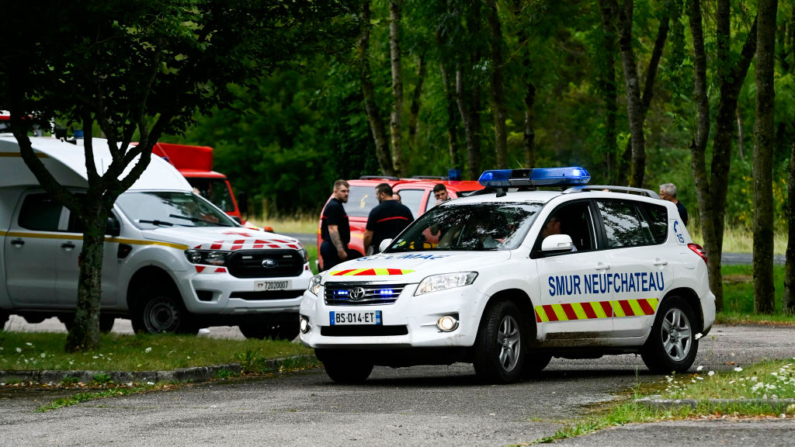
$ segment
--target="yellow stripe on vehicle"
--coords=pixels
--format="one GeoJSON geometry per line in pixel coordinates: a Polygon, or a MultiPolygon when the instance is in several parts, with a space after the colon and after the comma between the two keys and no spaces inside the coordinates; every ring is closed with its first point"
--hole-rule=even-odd
{"type": "MultiPolygon", "coordinates": [[[[118,243],[122,243],[131,245],[152,246],[163,246],[183,250],[190,248],[186,245],[158,241],[140,240],[124,238],[105,236],[105,242],[118,243]]],[[[8,232],[3,235],[10,237],[18,237],[40,239],[75,240],[83,240],[83,236],[75,234],[49,233],[8,232]]]]}
{"type": "Polygon", "coordinates": [[[633,299],[631,300],[627,300],[634,313],[635,316],[641,316],[645,315],[645,313],[638,302],[638,300],[633,299]]]}
{"type": "Polygon", "coordinates": [[[590,302],[591,306],[598,319],[604,318],[608,318],[608,317],[603,308],[599,302],[590,302]]]}
{"type": "Polygon", "coordinates": [[[650,298],[646,300],[656,314],[656,312],[657,308],[659,299],[654,298],[650,298]]]}
{"type": "Polygon", "coordinates": [[[618,301],[611,301],[611,305],[613,309],[614,316],[620,317],[624,317],[626,316],[623,309],[618,301]]]}
{"type": "Polygon", "coordinates": [[[568,318],[563,308],[560,304],[552,304],[551,306],[556,316],[559,321],[568,321],[568,318]]]}
{"type": "Polygon", "coordinates": [[[577,319],[582,319],[580,320],[588,319],[587,315],[584,309],[583,308],[581,303],[572,303],[572,308],[574,311],[577,317],[577,319]]]}

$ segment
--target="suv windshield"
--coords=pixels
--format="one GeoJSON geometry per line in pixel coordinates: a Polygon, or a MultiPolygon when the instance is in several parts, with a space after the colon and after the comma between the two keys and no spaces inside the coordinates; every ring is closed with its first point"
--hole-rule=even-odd
{"type": "Polygon", "coordinates": [[[116,202],[127,217],[133,221],[139,228],[150,229],[175,226],[188,227],[239,226],[231,218],[204,199],[194,194],[186,192],[131,192],[122,194],[116,202]]]}
{"type": "Polygon", "coordinates": [[[510,250],[520,246],[542,205],[537,203],[477,203],[462,205],[443,205],[435,207],[420,217],[397,238],[385,252],[390,253],[413,251],[456,250],[471,251],[510,250]]]}

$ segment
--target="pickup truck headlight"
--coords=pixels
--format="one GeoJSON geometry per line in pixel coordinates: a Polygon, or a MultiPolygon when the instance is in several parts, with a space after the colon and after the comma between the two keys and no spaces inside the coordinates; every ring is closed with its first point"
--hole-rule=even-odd
{"type": "Polygon", "coordinates": [[[302,247],[301,248],[300,250],[299,250],[301,254],[303,259],[303,263],[305,264],[309,262],[308,252],[306,248],[302,247]]]}
{"type": "Polygon", "coordinates": [[[308,288],[308,291],[317,296],[320,290],[322,278],[322,275],[316,275],[311,278],[308,288]]]}
{"type": "Polygon", "coordinates": [[[452,273],[430,276],[423,279],[415,293],[416,296],[449,289],[466,286],[472,284],[478,276],[478,272],[460,272],[458,273],[452,273]]]}
{"type": "Polygon", "coordinates": [[[185,250],[185,255],[189,262],[194,264],[198,264],[222,266],[226,265],[226,262],[231,252],[227,251],[203,250],[191,250],[185,250]]]}

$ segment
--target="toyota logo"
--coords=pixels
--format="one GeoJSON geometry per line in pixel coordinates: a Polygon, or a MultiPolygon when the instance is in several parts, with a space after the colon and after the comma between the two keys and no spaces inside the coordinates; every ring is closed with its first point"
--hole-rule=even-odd
{"type": "Polygon", "coordinates": [[[364,288],[360,287],[358,287],[350,291],[351,300],[360,300],[364,298],[366,293],[364,288]]]}
{"type": "Polygon", "coordinates": [[[278,261],[277,261],[273,259],[264,259],[262,262],[262,266],[265,268],[274,268],[278,265],[278,261]]]}

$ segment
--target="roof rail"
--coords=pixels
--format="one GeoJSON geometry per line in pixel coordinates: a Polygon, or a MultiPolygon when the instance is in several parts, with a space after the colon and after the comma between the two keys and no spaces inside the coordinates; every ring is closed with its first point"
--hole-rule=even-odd
{"type": "Polygon", "coordinates": [[[364,180],[391,180],[396,181],[400,180],[399,178],[394,176],[378,175],[367,175],[363,176],[360,176],[359,179],[364,180]]]}
{"type": "Polygon", "coordinates": [[[434,176],[418,175],[416,176],[412,176],[411,179],[416,179],[435,180],[439,180],[444,181],[449,179],[448,177],[444,176],[434,176]]]}
{"type": "Polygon", "coordinates": [[[655,192],[651,190],[639,188],[608,185],[588,185],[586,186],[577,186],[566,189],[563,193],[566,194],[588,191],[602,191],[606,190],[610,192],[619,192],[623,193],[644,195],[651,198],[660,199],[659,195],[655,192]]]}

